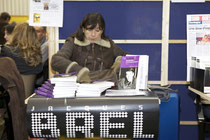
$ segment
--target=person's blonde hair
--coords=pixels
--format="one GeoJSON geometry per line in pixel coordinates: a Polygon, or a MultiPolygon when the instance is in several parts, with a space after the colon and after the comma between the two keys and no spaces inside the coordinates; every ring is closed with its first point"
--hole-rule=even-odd
{"type": "Polygon", "coordinates": [[[20,54],[23,55],[24,58],[27,63],[31,66],[37,66],[41,61],[41,54],[40,43],[39,41],[35,30],[34,27],[30,26],[28,25],[30,24],[23,22],[25,23],[21,23],[17,24],[12,33],[11,38],[8,43],[9,46],[16,50],[16,49],[20,50],[20,54]]]}

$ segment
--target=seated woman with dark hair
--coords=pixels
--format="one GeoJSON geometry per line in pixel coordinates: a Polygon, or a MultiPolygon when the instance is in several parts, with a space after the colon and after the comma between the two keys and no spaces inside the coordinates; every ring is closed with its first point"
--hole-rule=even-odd
{"type": "Polygon", "coordinates": [[[28,23],[23,23],[16,25],[16,26],[9,41],[7,42],[6,46],[2,46],[0,56],[6,56],[12,58],[15,62],[18,69],[23,79],[25,88],[26,97],[28,97],[33,91],[36,74],[40,73],[42,71],[41,54],[40,44],[35,30],[33,27],[28,25],[28,23]]]}
{"type": "Polygon", "coordinates": [[[0,15],[0,45],[4,45],[6,42],[5,38],[4,37],[4,27],[9,24],[9,22],[11,18],[12,17],[8,14],[10,13],[4,12],[3,11],[0,15]]]}
{"type": "Polygon", "coordinates": [[[66,73],[77,72],[77,82],[82,83],[89,83],[96,80],[110,80],[116,81],[117,74],[119,70],[120,66],[121,56],[127,55],[125,51],[124,51],[118,46],[107,36],[105,34],[105,23],[104,19],[102,15],[98,13],[89,13],[84,17],[75,33],[71,35],[67,38],[65,43],[61,49],[57,53],[53,55],[51,63],[52,69],[60,73],[66,73]]]}
{"type": "Polygon", "coordinates": [[[7,43],[11,37],[11,35],[16,25],[16,23],[14,22],[10,24],[9,24],[4,27],[4,31],[5,33],[4,38],[6,39],[7,43]]]}

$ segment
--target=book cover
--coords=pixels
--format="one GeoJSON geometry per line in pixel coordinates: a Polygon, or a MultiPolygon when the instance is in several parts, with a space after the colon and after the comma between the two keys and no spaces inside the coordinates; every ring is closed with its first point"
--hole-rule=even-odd
{"type": "Polygon", "coordinates": [[[122,56],[121,61],[120,69],[119,74],[118,89],[136,89],[136,85],[138,70],[139,60],[139,56],[122,56]]]}
{"type": "Polygon", "coordinates": [[[120,68],[118,84],[118,89],[129,89],[142,90],[146,90],[147,88],[148,74],[149,56],[147,55],[129,55],[125,56],[122,56],[120,68]]]}

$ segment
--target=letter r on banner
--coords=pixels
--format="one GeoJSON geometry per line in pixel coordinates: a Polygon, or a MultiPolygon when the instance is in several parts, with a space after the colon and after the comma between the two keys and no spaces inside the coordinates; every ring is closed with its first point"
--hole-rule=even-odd
{"type": "Polygon", "coordinates": [[[67,113],[66,114],[66,130],[67,138],[76,138],[76,132],[80,132],[79,131],[83,133],[84,135],[85,133],[85,138],[93,138],[95,134],[91,133],[91,129],[95,128],[94,127],[94,116],[90,114],[92,113],[86,112],[69,112],[67,113]],[[80,119],[78,118],[83,118],[84,120],[84,126],[76,126],[76,119],[80,119]]]}

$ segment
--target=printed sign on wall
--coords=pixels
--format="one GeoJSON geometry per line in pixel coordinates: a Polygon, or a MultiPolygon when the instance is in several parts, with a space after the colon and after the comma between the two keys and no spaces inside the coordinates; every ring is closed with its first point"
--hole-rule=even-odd
{"type": "Polygon", "coordinates": [[[30,10],[29,21],[29,25],[34,26],[47,26],[58,27],[62,27],[63,25],[63,0],[30,0],[30,10]]]}
{"type": "Polygon", "coordinates": [[[192,80],[190,78],[191,74],[190,67],[198,68],[201,69],[205,69],[206,67],[210,67],[210,14],[198,14],[194,15],[187,15],[187,81],[188,81],[192,80]]]}

